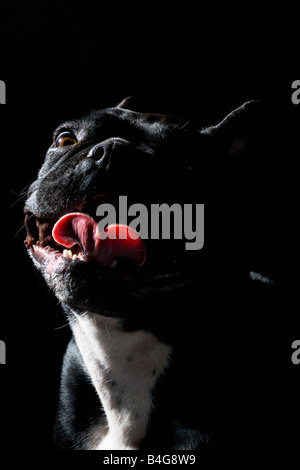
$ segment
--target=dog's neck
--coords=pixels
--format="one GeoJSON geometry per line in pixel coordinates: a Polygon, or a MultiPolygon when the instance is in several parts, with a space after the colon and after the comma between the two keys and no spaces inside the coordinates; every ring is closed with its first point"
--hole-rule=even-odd
{"type": "Polygon", "coordinates": [[[76,341],[101,402],[106,415],[107,425],[99,427],[93,431],[93,448],[110,450],[119,449],[138,449],[146,434],[152,407],[152,399],[151,392],[158,378],[167,366],[171,348],[157,339],[153,334],[142,330],[131,332],[124,331],[120,328],[122,323],[119,319],[105,317],[97,314],[87,312],[82,315],[75,314],[75,319],[72,323],[72,328],[76,341]]]}

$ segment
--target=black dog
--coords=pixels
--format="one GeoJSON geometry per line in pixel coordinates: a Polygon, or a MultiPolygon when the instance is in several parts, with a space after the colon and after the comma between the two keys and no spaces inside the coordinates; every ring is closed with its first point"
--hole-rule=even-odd
{"type": "Polygon", "coordinates": [[[279,253],[274,263],[275,234],[280,237],[280,230],[273,231],[275,211],[270,203],[278,183],[274,154],[270,152],[266,125],[270,116],[261,102],[246,103],[226,117],[220,124],[200,131],[191,124],[167,116],[131,111],[126,100],[118,107],[92,112],[82,119],[66,122],[57,128],[37,180],[31,185],[25,208],[26,245],[34,263],[60,301],[69,320],[74,337],[67,350],[63,365],[60,401],[56,429],[56,443],[59,448],[84,449],[193,449],[209,447],[260,445],[270,439],[274,418],[274,402],[269,393],[275,382],[271,372],[266,380],[260,353],[265,350],[265,338],[272,306],[280,305],[281,259],[279,253]],[[185,240],[143,240],[143,262],[132,262],[120,247],[116,261],[109,266],[92,257],[90,245],[96,240],[84,241],[85,232],[95,228],[96,207],[107,201],[116,206],[120,195],[126,195],[130,204],[139,202],[148,207],[153,203],[205,204],[205,243],[200,250],[185,250],[185,240]],[[53,239],[53,228],[58,220],[71,240],[68,246],[67,237],[53,239]],[[82,228],[74,228],[77,222],[83,223],[82,228]]]}

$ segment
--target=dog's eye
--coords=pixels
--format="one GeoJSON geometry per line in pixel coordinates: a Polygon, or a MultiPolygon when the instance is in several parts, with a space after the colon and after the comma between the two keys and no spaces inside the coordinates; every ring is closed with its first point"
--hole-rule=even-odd
{"type": "Polygon", "coordinates": [[[55,144],[56,147],[59,147],[73,145],[77,143],[77,140],[73,132],[71,131],[64,131],[66,132],[62,132],[57,138],[55,144]]]}

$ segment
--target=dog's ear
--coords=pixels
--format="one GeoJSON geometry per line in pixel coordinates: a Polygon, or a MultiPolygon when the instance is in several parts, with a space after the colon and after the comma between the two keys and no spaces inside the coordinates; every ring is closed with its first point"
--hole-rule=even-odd
{"type": "Polygon", "coordinates": [[[134,101],[134,97],[132,96],[127,96],[129,97],[124,98],[121,102],[116,105],[117,108],[120,108],[133,110],[134,101]]]}
{"type": "Polygon", "coordinates": [[[202,133],[211,136],[222,152],[224,158],[224,154],[230,157],[238,157],[257,145],[267,127],[268,120],[266,114],[266,107],[263,101],[249,101],[233,111],[229,114],[218,124],[207,128],[202,133]]]}
{"type": "Polygon", "coordinates": [[[276,147],[274,143],[274,130],[279,127],[274,122],[279,118],[268,104],[262,101],[249,101],[230,113],[218,124],[201,131],[201,136],[206,138],[208,160],[206,172],[209,176],[208,180],[213,182],[213,186],[217,185],[227,196],[231,195],[235,199],[244,200],[252,197],[253,192],[262,193],[267,186],[266,182],[270,180],[277,164],[276,147]]]}

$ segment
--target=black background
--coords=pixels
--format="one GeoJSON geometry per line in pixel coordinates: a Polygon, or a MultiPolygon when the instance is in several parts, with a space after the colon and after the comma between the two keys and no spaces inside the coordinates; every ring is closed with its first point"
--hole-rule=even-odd
{"type": "MultiPolygon", "coordinates": [[[[266,11],[253,3],[230,8],[227,3],[206,5],[201,2],[145,2],[109,1],[73,3],[55,1],[37,4],[1,5],[1,44],[0,79],[5,81],[7,89],[7,104],[0,107],[1,166],[1,291],[3,299],[0,316],[0,338],[7,343],[7,365],[0,368],[0,402],[1,432],[0,449],[51,449],[51,435],[58,393],[60,363],[69,335],[69,330],[58,304],[33,267],[23,246],[25,235],[22,211],[26,186],[33,181],[51,139],[52,130],[65,119],[78,116],[92,108],[115,105],[128,95],[134,95],[140,103],[140,110],[166,113],[194,120],[202,126],[216,123],[237,106],[250,99],[268,99],[279,107],[285,103],[299,120],[300,110],[291,103],[291,84],[298,77],[296,32],[298,27],[293,22],[294,12],[282,10],[279,4],[266,11]]],[[[268,360],[272,361],[272,349],[279,348],[285,356],[286,377],[290,392],[284,394],[284,400],[295,401],[295,417],[291,421],[291,428],[297,428],[300,366],[293,366],[290,360],[292,340],[300,338],[296,323],[291,322],[285,325],[283,339],[266,338],[266,351],[271,352],[268,360]]]]}

